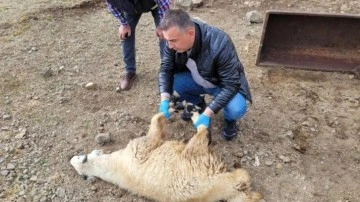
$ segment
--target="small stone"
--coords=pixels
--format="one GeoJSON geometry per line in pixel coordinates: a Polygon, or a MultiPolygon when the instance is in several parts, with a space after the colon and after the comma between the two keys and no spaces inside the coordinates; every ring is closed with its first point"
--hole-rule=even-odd
{"type": "Polygon", "coordinates": [[[85,87],[87,90],[95,90],[97,87],[97,85],[92,82],[90,82],[86,84],[85,87]]]}
{"type": "Polygon", "coordinates": [[[105,129],[103,126],[100,126],[98,129],[99,133],[104,133],[105,129]]]}
{"type": "Polygon", "coordinates": [[[56,196],[58,196],[60,198],[65,198],[66,194],[65,189],[61,187],[59,188],[58,188],[56,192],[56,196]]]}
{"type": "Polygon", "coordinates": [[[277,169],[282,169],[283,167],[284,166],[280,163],[277,163],[276,166],[277,169]]]}
{"type": "Polygon", "coordinates": [[[244,157],[244,153],[242,152],[237,153],[233,154],[235,157],[240,158],[244,157]]]}
{"type": "Polygon", "coordinates": [[[77,73],[81,72],[80,71],[80,69],[78,65],[75,65],[73,68],[73,70],[77,73]]]}
{"type": "Polygon", "coordinates": [[[18,143],[16,147],[18,149],[24,149],[25,147],[26,146],[22,143],[18,143]]]}
{"type": "Polygon", "coordinates": [[[351,7],[347,6],[349,5],[343,4],[340,8],[341,12],[347,12],[351,10],[351,7]]]}
{"type": "Polygon", "coordinates": [[[10,162],[7,166],[7,169],[10,170],[14,170],[15,169],[15,165],[11,163],[10,162]]]}
{"type": "Polygon", "coordinates": [[[202,1],[204,0],[192,0],[194,7],[197,8],[202,6],[204,2],[202,1]]]}
{"type": "Polygon", "coordinates": [[[24,138],[24,135],[25,137],[28,133],[27,129],[23,128],[25,129],[21,129],[19,133],[15,136],[15,139],[20,139],[24,138]]]}
{"type": "Polygon", "coordinates": [[[10,120],[12,118],[11,115],[5,114],[5,116],[4,114],[2,118],[5,122],[5,120],[10,120]]]}
{"type": "Polygon", "coordinates": [[[269,160],[266,160],[265,163],[265,165],[269,166],[273,165],[273,161],[269,160]]]}
{"type": "Polygon", "coordinates": [[[38,178],[37,177],[36,175],[32,176],[30,179],[30,181],[35,182],[36,182],[38,178]]]}
{"type": "Polygon", "coordinates": [[[301,151],[301,147],[297,144],[294,144],[293,147],[295,150],[300,151],[301,151]]]}
{"type": "Polygon", "coordinates": [[[46,196],[42,196],[42,199],[41,197],[40,202],[46,202],[47,200],[46,196]]]}
{"type": "Polygon", "coordinates": [[[278,157],[285,163],[289,163],[291,161],[289,157],[285,156],[282,156],[282,155],[278,157]]]}
{"type": "Polygon", "coordinates": [[[109,142],[110,142],[110,133],[102,133],[98,134],[95,138],[96,143],[100,144],[98,145],[103,145],[109,142]]]}
{"type": "Polygon", "coordinates": [[[309,120],[307,120],[303,122],[300,124],[303,126],[310,126],[311,124],[309,120]]]}
{"type": "Polygon", "coordinates": [[[258,156],[255,155],[255,161],[253,165],[256,167],[258,167],[260,165],[260,161],[258,157],[258,156]]]}
{"type": "Polygon", "coordinates": [[[1,170],[0,173],[2,176],[7,176],[9,173],[9,171],[7,170],[1,170]]]}
{"type": "Polygon", "coordinates": [[[91,189],[93,191],[97,191],[97,187],[95,186],[91,186],[90,190],[91,189]]]}
{"type": "Polygon", "coordinates": [[[52,77],[53,76],[53,72],[51,68],[47,68],[49,69],[45,70],[44,74],[43,72],[43,77],[46,78],[52,77]]]}
{"type": "Polygon", "coordinates": [[[60,97],[60,101],[59,99],[60,104],[68,103],[70,100],[70,98],[68,97],[60,97]]]}
{"type": "Polygon", "coordinates": [[[285,136],[291,139],[294,139],[294,133],[290,130],[291,131],[287,131],[285,134],[285,136]]]}
{"type": "Polygon", "coordinates": [[[38,51],[37,50],[37,48],[35,47],[31,47],[28,51],[29,53],[34,52],[38,51]]]}
{"type": "Polygon", "coordinates": [[[9,131],[10,129],[11,128],[4,126],[6,127],[2,127],[1,130],[2,131],[9,131]]]}

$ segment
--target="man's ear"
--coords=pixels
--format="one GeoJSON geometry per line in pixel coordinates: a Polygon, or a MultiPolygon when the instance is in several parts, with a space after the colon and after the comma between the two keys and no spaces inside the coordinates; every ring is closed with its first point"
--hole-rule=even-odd
{"type": "Polygon", "coordinates": [[[188,31],[186,31],[189,36],[194,37],[195,35],[195,29],[192,27],[191,27],[186,30],[188,31]]]}

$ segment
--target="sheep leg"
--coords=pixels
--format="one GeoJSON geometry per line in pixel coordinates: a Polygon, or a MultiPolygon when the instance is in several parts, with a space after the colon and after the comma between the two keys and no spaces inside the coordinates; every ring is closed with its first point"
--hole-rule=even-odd
{"type": "Polygon", "coordinates": [[[151,121],[151,123],[149,129],[149,130],[146,136],[150,139],[158,142],[163,139],[165,138],[165,118],[163,114],[161,113],[157,113],[159,114],[154,115],[151,121]]]}
{"type": "Polygon", "coordinates": [[[192,137],[189,141],[184,151],[187,154],[191,155],[195,154],[196,155],[203,154],[207,154],[208,152],[208,146],[209,140],[208,133],[209,135],[207,128],[204,126],[202,125],[197,128],[197,134],[192,137]]]}

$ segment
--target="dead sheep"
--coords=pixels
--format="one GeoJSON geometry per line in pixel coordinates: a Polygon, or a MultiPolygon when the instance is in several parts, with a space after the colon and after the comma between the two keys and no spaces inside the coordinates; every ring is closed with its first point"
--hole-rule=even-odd
{"type": "Polygon", "coordinates": [[[125,148],[109,154],[105,154],[100,150],[94,150],[90,154],[72,157],[70,163],[80,175],[89,179],[95,177],[117,185],[133,193],[161,202],[213,202],[221,200],[225,200],[229,202],[257,202],[262,198],[260,193],[251,191],[250,180],[250,174],[244,169],[237,169],[229,172],[222,160],[213,152],[209,150],[208,143],[209,142],[207,129],[203,126],[198,127],[196,135],[191,138],[188,142],[182,141],[165,141],[165,118],[163,114],[159,113],[152,118],[149,130],[146,136],[141,137],[131,140],[125,148]]]}

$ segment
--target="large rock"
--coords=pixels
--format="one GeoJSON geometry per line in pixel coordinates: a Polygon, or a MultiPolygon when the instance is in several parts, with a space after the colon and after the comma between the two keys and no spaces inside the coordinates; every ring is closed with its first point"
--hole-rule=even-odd
{"type": "Polygon", "coordinates": [[[198,7],[202,6],[203,4],[203,0],[192,0],[193,4],[193,6],[197,8],[198,7]]]}
{"type": "Polygon", "coordinates": [[[192,10],[193,6],[194,6],[193,4],[193,0],[173,0],[172,3],[172,7],[175,8],[180,8],[186,10],[192,10]]]}
{"type": "Polygon", "coordinates": [[[259,11],[255,10],[254,10],[252,11],[251,11],[247,13],[246,14],[246,21],[249,23],[262,23],[263,21],[262,17],[259,11]]]}

